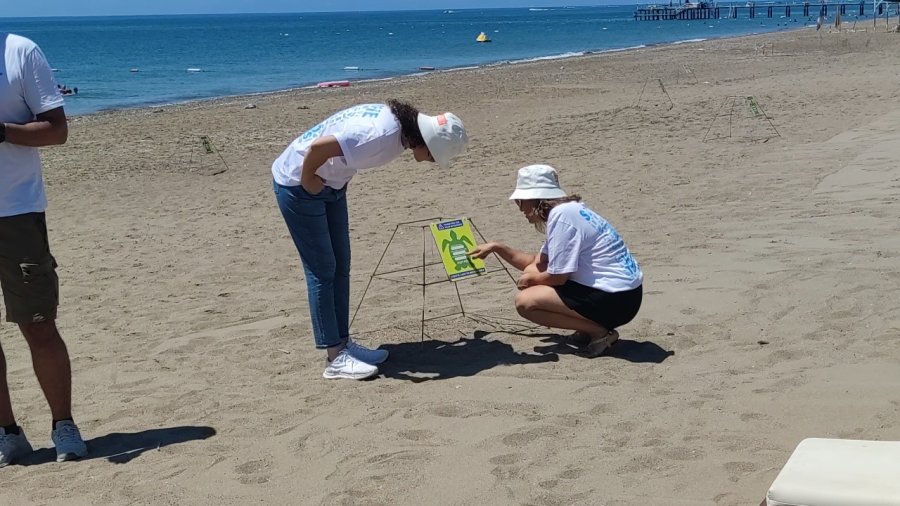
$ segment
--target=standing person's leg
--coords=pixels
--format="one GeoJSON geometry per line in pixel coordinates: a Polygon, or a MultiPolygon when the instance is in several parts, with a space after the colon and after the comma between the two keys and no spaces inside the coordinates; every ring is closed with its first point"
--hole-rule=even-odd
{"type": "Polygon", "coordinates": [[[326,210],[330,239],[335,262],[334,285],[334,303],[338,332],[342,340],[346,340],[349,334],[350,269],[351,265],[351,247],[349,233],[349,220],[345,187],[341,190],[335,191],[335,200],[326,203],[326,210]]]}
{"type": "MultiPolygon", "coordinates": [[[[301,187],[284,187],[274,184],[276,199],[303,264],[307,282],[310,316],[317,348],[326,350],[329,363],[323,376],[327,378],[341,378],[360,379],[377,374],[377,368],[354,359],[344,352],[345,343],[340,334],[338,311],[335,303],[336,275],[338,270],[336,257],[332,242],[326,206],[335,200],[334,190],[328,187],[316,195],[310,195],[301,187]]],[[[349,285],[345,290],[349,296],[349,285]]],[[[349,259],[349,250],[345,255],[349,259]]]]}
{"type": "MultiPolygon", "coordinates": [[[[21,457],[30,453],[33,449],[16,423],[8,387],[6,357],[0,344],[0,468],[15,462],[21,457]]],[[[10,218],[0,218],[0,286],[5,295],[4,300],[6,304],[7,318],[9,314],[11,285],[17,273],[18,267],[15,240],[19,232],[14,227],[18,221],[10,218]]]]}
{"type": "Polygon", "coordinates": [[[16,424],[11,404],[6,376],[6,361],[1,345],[0,348],[0,468],[15,462],[19,458],[32,452],[32,448],[20,427],[16,424]]]}
{"type": "Polygon", "coordinates": [[[388,350],[375,350],[367,348],[350,339],[349,334],[350,269],[351,265],[351,249],[349,233],[349,222],[345,187],[341,190],[335,191],[335,199],[326,204],[328,223],[335,260],[335,274],[334,289],[335,305],[338,329],[342,340],[346,342],[348,352],[357,359],[373,365],[382,363],[388,358],[388,350]]]}
{"type": "Polygon", "coordinates": [[[0,427],[12,426],[16,424],[9,393],[7,379],[7,369],[5,356],[1,344],[0,347],[0,427]]]}
{"type": "Polygon", "coordinates": [[[79,430],[72,419],[71,396],[72,385],[70,361],[67,348],[59,333],[54,320],[37,323],[20,323],[19,327],[30,347],[34,371],[50,407],[53,419],[51,437],[57,452],[57,461],[61,462],[76,459],[87,455],[87,449],[79,430]]]}
{"type": "MultiPolygon", "coordinates": [[[[335,356],[342,346],[338,328],[334,299],[335,259],[331,242],[326,211],[326,197],[332,190],[327,187],[318,195],[310,195],[301,186],[293,187],[282,187],[276,184],[275,189],[277,201],[303,265],[307,285],[310,316],[316,347],[320,349],[339,348],[333,352],[335,356]]],[[[335,357],[329,352],[330,360],[335,357]]]]}
{"type": "Polygon", "coordinates": [[[3,288],[8,310],[7,320],[18,325],[30,348],[34,370],[51,410],[53,421],[51,437],[56,447],[58,461],[72,460],[87,455],[87,448],[72,418],[71,399],[71,367],[67,349],[55,325],[57,312],[59,287],[55,260],[50,252],[44,213],[31,213],[7,218],[0,227],[3,235],[13,230],[16,238],[13,246],[3,248],[3,288]]]}
{"type": "Polygon", "coordinates": [[[19,327],[27,342],[31,352],[33,367],[36,376],[50,407],[54,422],[72,419],[71,400],[71,368],[67,348],[59,333],[54,319],[46,322],[36,323],[20,323],[19,327]]]}
{"type": "MultiPolygon", "coordinates": [[[[0,221],[0,288],[4,294],[4,300],[6,304],[6,314],[9,318],[11,284],[15,282],[14,278],[18,275],[18,254],[15,246],[18,236],[18,227],[19,220],[14,217],[2,217],[0,221]]],[[[5,355],[0,344],[0,427],[15,426],[15,419],[11,403],[7,380],[7,371],[5,355]]]]}

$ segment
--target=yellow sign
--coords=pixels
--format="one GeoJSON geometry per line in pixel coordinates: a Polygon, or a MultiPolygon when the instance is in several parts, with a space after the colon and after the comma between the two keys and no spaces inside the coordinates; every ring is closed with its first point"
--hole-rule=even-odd
{"type": "Polygon", "coordinates": [[[462,278],[474,275],[479,275],[485,272],[485,265],[483,260],[468,257],[468,252],[474,248],[475,243],[469,220],[464,218],[456,220],[438,223],[432,223],[430,227],[444,266],[450,280],[455,281],[462,278]]]}

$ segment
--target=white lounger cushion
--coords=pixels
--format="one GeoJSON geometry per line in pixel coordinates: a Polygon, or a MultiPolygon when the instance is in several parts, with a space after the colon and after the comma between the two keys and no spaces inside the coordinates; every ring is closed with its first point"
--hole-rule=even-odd
{"type": "Polygon", "coordinates": [[[900,506],[900,442],[865,441],[809,438],[801,441],[773,483],[767,494],[767,506],[900,506]]]}

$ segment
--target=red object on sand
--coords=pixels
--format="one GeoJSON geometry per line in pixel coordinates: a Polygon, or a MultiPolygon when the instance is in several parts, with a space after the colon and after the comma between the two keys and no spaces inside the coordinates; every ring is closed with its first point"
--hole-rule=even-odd
{"type": "Polygon", "coordinates": [[[350,86],[350,82],[345,80],[341,81],[333,81],[321,82],[317,84],[318,89],[319,88],[342,87],[346,87],[350,86]]]}

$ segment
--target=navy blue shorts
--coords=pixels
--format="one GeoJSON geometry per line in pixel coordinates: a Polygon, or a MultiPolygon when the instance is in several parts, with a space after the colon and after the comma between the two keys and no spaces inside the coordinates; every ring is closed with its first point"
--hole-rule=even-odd
{"type": "Polygon", "coordinates": [[[586,318],[597,323],[610,331],[628,323],[636,316],[640,308],[642,300],[642,286],[624,292],[608,292],[580,284],[569,279],[564,285],[554,287],[557,293],[566,306],[586,318]]]}

